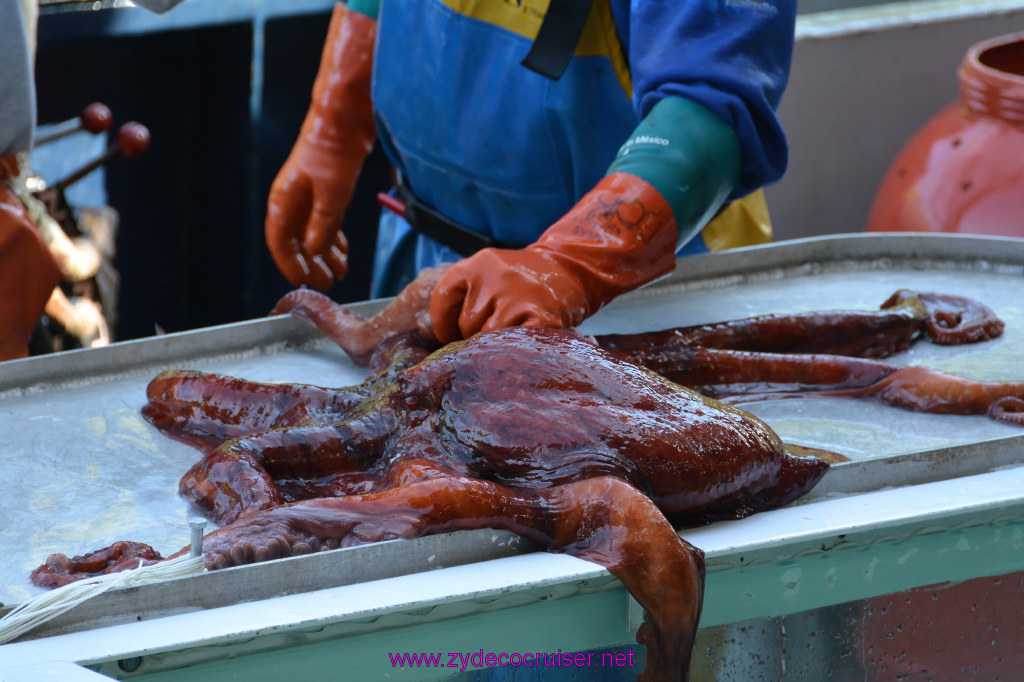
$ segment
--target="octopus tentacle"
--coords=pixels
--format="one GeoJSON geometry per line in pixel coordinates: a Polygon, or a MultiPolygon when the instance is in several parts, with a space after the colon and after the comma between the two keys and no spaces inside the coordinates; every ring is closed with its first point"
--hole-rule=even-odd
{"type": "Polygon", "coordinates": [[[369,368],[372,374],[371,379],[381,379],[388,380],[401,372],[414,366],[423,360],[436,348],[436,344],[432,344],[424,340],[421,335],[415,332],[392,335],[379,343],[371,356],[369,363],[369,368]]]}
{"type": "Polygon", "coordinates": [[[612,477],[599,477],[569,484],[538,493],[544,499],[553,540],[548,545],[550,549],[596,563],[615,575],[645,610],[645,621],[637,633],[637,642],[646,647],[646,669],[637,680],[688,680],[690,657],[703,603],[705,569],[703,552],[680,537],[654,503],[644,494],[624,480],[612,477]]]}
{"type": "Polygon", "coordinates": [[[1004,324],[987,306],[966,297],[899,290],[883,303],[879,311],[834,311],[765,315],[738,320],[635,334],[611,334],[596,337],[598,344],[619,357],[647,366],[663,355],[677,353],[680,349],[697,347],[779,353],[815,353],[874,358],[886,357],[907,349],[914,340],[925,333],[937,344],[973,343],[997,338],[1003,331],[1004,324]]]}
{"type": "Polygon", "coordinates": [[[969,298],[954,295],[930,293],[916,293],[906,290],[898,290],[883,304],[882,309],[893,309],[901,306],[922,307],[926,313],[926,330],[929,337],[935,343],[945,345],[955,345],[980,342],[997,338],[1004,332],[1004,324],[991,309],[979,302],[969,298]]]}
{"type": "Polygon", "coordinates": [[[979,381],[949,374],[923,366],[899,367],[878,383],[841,393],[853,397],[863,397],[921,412],[968,415],[987,414],[995,418],[1016,423],[1010,414],[1011,409],[1024,394],[1024,382],[979,381]]]}
{"type": "MultiPolygon", "coordinates": [[[[276,429],[228,441],[205,456],[181,478],[179,492],[207,511],[211,519],[218,523],[231,523],[243,512],[268,509],[295,500],[295,495],[285,494],[291,481],[308,482],[291,489],[319,489],[308,481],[325,480],[333,474],[358,474],[353,481],[360,487],[373,482],[372,471],[374,461],[379,455],[391,424],[386,416],[376,415],[362,421],[335,425],[276,429]]],[[[325,487],[338,488],[327,480],[325,487]]]]}
{"type": "Polygon", "coordinates": [[[866,357],[885,357],[908,348],[913,340],[923,332],[925,316],[904,308],[891,311],[836,311],[779,315],[767,315],[726,322],[676,328],[647,333],[602,335],[595,337],[598,345],[619,357],[646,366],[661,355],[674,353],[684,348],[704,347],[721,349],[784,353],[822,353],[866,357]]]}
{"type": "Polygon", "coordinates": [[[351,546],[399,538],[409,539],[429,534],[469,528],[502,527],[519,532],[531,528],[533,496],[527,493],[520,494],[492,483],[473,478],[449,476],[437,476],[403,486],[366,494],[306,500],[253,514],[248,514],[208,535],[203,544],[209,563],[217,554],[234,566],[238,563],[231,554],[234,548],[247,545],[253,548],[253,554],[247,551],[242,563],[255,562],[255,551],[273,538],[292,547],[314,538],[324,547],[351,546]]]}
{"type": "Polygon", "coordinates": [[[1024,382],[974,380],[919,366],[903,367],[869,359],[824,355],[777,354],[697,348],[685,350],[674,363],[666,362],[651,368],[676,382],[727,403],[738,403],[777,398],[815,396],[861,398],[920,412],[969,415],[986,414],[1009,423],[1019,423],[1011,398],[1024,398],[1024,382]]]}
{"type": "Polygon", "coordinates": [[[697,348],[681,348],[673,354],[665,353],[647,362],[645,366],[670,380],[716,399],[747,394],[796,393],[868,386],[896,370],[897,366],[870,359],[821,354],[789,354],[697,348]]]}
{"type": "Polygon", "coordinates": [[[310,550],[309,539],[314,537],[321,546],[346,546],[399,538],[407,539],[454,530],[497,528],[513,531],[550,549],[597,563],[616,575],[650,615],[636,638],[648,647],[646,679],[686,680],[690,653],[702,605],[704,565],[702,552],[680,538],[649,497],[619,478],[603,477],[581,481],[543,491],[519,491],[480,479],[443,475],[373,494],[310,500],[245,516],[205,537],[204,546],[208,568],[222,568],[289,552],[310,550]]]}
{"type": "Polygon", "coordinates": [[[1008,423],[1024,426],[1024,398],[1009,396],[994,401],[990,406],[987,414],[994,419],[1008,423]]]}
{"type": "Polygon", "coordinates": [[[360,388],[323,388],[309,385],[260,383],[223,375],[184,370],[169,370],[158,375],[147,385],[147,403],[142,410],[143,416],[166,435],[208,452],[229,439],[273,428],[297,425],[321,419],[339,420],[365,396],[360,388]]]}
{"type": "Polygon", "coordinates": [[[270,315],[290,313],[306,322],[339,345],[356,364],[365,366],[378,343],[390,335],[415,332],[437,346],[429,316],[429,300],[437,283],[451,265],[444,264],[433,268],[426,269],[379,313],[368,319],[361,318],[323,294],[307,289],[299,289],[286,294],[276,305],[270,315]]]}

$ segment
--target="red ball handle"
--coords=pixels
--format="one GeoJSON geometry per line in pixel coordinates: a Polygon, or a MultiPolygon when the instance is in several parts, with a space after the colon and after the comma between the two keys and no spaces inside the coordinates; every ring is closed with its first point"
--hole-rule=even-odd
{"type": "Polygon", "coordinates": [[[148,151],[151,141],[149,129],[139,122],[128,122],[121,126],[118,131],[116,141],[117,150],[124,158],[131,159],[137,158],[148,151]]]}
{"type": "Polygon", "coordinates": [[[112,123],[112,112],[106,105],[98,102],[93,102],[86,106],[80,114],[81,128],[91,133],[96,134],[104,132],[110,128],[112,123]]]}

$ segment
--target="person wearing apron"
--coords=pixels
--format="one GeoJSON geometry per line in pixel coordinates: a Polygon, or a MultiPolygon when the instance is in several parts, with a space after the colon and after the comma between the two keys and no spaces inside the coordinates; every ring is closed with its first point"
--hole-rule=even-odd
{"type": "Polygon", "coordinates": [[[783,176],[789,152],[776,112],[788,76],[794,38],[795,0],[353,0],[334,9],[309,110],[292,151],[276,178],[268,200],[266,238],[277,265],[291,283],[325,290],[347,272],[347,241],[340,226],[364,158],[378,139],[400,178],[379,224],[371,295],[394,295],[423,268],[456,261],[434,290],[430,312],[437,337],[445,343],[487,329],[524,324],[573,327],[613,298],[672,272],[678,256],[767,242],[772,234],[761,188],[783,176]]]}

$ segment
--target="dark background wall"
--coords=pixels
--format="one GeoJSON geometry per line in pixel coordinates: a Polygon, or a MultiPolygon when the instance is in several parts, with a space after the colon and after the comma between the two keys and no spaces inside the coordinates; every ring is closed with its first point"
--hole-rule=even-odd
{"type": "MultiPolygon", "coordinates": [[[[132,119],[143,123],[151,130],[152,144],[148,154],[133,161],[117,160],[105,169],[106,201],[121,213],[116,266],[122,278],[116,339],[121,340],[151,335],[156,327],[173,332],[264,316],[290,286],[275,269],[263,239],[265,203],[271,182],[289,152],[307,107],[329,19],[329,6],[321,12],[253,21],[219,23],[202,20],[164,30],[125,29],[125,12],[140,13],[138,9],[53,14],[40,16],[36,74],[39,122],[56,122],[75,116],[90,101],[103,101],[113,110],[115,127],[132,119]]],[[[378,206],[374,194],[390,184],[387,160],[376,150],[364,170],[355,200],[345,221],[351,245],[351,274],[329,292],[339,302],[367,299],[378,206]]],[[[146,26],[159,26],[159,15],[146,15],[146,26]]],[[[169,18],[188,4],[163,16],[169,18]]]]}

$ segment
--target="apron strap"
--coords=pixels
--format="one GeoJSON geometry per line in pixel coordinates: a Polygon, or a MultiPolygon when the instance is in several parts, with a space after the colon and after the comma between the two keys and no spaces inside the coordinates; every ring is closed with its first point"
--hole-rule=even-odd
{"type": "Polygon", "coordinates": [[[382,204],[400,214],[416,232],[437,241],[462,256],[467,257],[482,249],[490,247],[505,248],[519,248],[519,247],[501,242],[451,220],[419,200],[404,183],[399,182],[396,188],[396,193],[402,205],[393,207],[381,200],[382,204]]]}
{"type": "Polygon", "coordinates": [[[550,0],[550,5],[539,30],[538,34],[526,56],[521,63],[525,67],[551,80],[559,80],[572,58],[583,31],[593,0],[550,0]]]}

